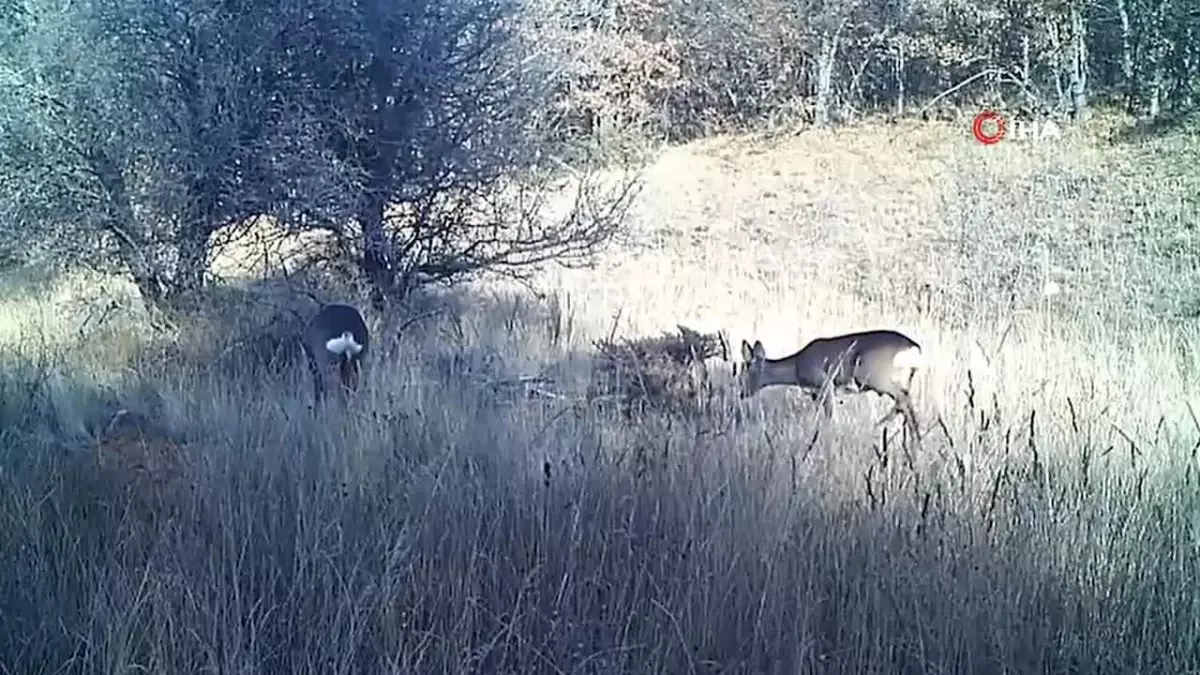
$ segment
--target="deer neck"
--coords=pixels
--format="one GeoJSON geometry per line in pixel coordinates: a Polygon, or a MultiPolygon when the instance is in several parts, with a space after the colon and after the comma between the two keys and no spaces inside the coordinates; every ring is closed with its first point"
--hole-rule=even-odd
{"type": "Polygon", "coordinates": [[[798,384],[798,375],[795,361],[791,359],[780,359],[782,360],[767,361],[764,366],[762,381],[762,386],[779,386],[794,385],[798,384]]]}

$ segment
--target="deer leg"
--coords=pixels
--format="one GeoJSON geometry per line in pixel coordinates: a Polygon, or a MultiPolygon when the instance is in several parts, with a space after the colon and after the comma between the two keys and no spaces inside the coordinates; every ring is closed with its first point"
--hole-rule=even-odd
{"type": "Polygon", "coordinates": [[[909,369],[908,383],[904,390],[905,394],[903,398],[903,402],[905,409],[904,413],[906,420],[911,426],[911,431],[914,439],[919,443],[920,439],[919,423],[916,417],[915,411],[911,403],[911,399],[907,392],[911,391],[913,381],[917,372],[917,368],[909,369]]]}
{"type": "Polygon", "coordinates": [[[896,416],[902,412],[901,408],[897,400],[888,413],[876,423],[876,427],[880,427],[888,423],[896,416]]]}
{"type": "Polygon", "coordinates": [[[882,426],[890,421],[898,415],[902,414],[906,426],[915,440],[919,440],[920,436],[919,429],[914,410],[909,396],[901,392],[890,393],[894,401],[894,405],[888,414],[877,423],[877,427],[882,426]]]}
{"type": "Polygon", "coordinates": [[[887,395],[892,399],[893,405],[890,411],[881,419],[877,422],[876,427],[884,426],[898,415],[903,414],[908,419],[912,408],[907,394],[905,390],[898,388],[887,391],[878,391],[878,393],[887,395]]]}
{"type": "Polygon", "coordinates": [[[314,405],[319,405],[323,399],[324,389],[323,374],[320,365],[315,357],[310,354],[308,361],[310,374],[313,379],[314,405]]]}
{"type": "Polygon", "coordinates": [[[828,382],[818,389],[814,390],[810,394],[814,404],[820,403],[823,414],[827,420],[831,420],[833,416],[833,388],[828,382]]]}
{"type": "Polygon", "coordinates": [[[909,426],[913,439],[919,443],[920,441],[920,431],[918,421],[914,409],[908,396],[904,396],[903,401],[904,415],[906,422],[909,426]]]}
{"type": "Polygon", "coordinates": [[[341,362],[341,376],[344,388],[350,392],[356,392],[358,389],[360,372],[359,367],[359,362],[356,360],[346,359],[341,362]]]}

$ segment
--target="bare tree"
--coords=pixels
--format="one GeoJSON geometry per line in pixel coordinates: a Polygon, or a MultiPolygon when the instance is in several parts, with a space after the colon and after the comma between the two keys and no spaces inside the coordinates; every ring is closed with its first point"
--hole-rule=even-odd
{"type": "Polygon", "coordinates": [[[100,3],[82,2],[61,6],[29,0],[33,18],[9,62],[13,78],[0,152],[5,168],[4,201],[10,236],[27,244],[43,243],[42,249],[62,264],[118,262],[130,274],[147,302],[165,304],[203,287],[213,231],[264,213],[307,211],[323,213],[335,211],[351,177],[320,144],[309,141],[305,122],[311,117],[302,82],[291,78],[282,36],[306,20],[296,3],[270,7],[250,2],[236,13],[217,0],[122,0],[100,3]]]}
{"type": "Polygon", "coordinates": [[[584,259],[614,233],[633,193],[631,180],[604,187],[587,177],[575,182],[576,206],[561,218],[546,220],[539,205],[548,196],[546,143],[530,120],[537,119],[549,101],[545,73],[526,54],[537,54],[535,43],[523,43],[516,27],[517,0],[420,0],[403,4],[385,0],[370,0],[353,5],[324,7],[313,14],[320,30],[306,33],[308,59],[298,62],[298,72],[324,94],[320,129],[338,157],[362,177],[354,192],[353,227],[337,227],[338,235],[358,237],[359,260],[378,303],[429,281],[452,281],[488,269],[515,273],[518,268],[553,260],[584,259]]]}

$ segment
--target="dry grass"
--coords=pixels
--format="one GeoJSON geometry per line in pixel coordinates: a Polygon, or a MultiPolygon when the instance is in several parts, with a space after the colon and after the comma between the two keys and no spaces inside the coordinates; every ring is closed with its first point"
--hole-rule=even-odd
{"type": "MultiPolygon", "coordinates": [[[[296,371],[238,373],[140,356],[148,332],[133,313],[91,329],[59,303],[5,301],[5,368],[0,379],[0,569],[0,672],[443,673],[1182,673],[1200,670],[1200,597],[1187,591],[1200,576],[1196,322],[1200,147],[1176,137],[1114,146],[1092,134],[1049,148],[974,145],[964,127],[858,129],[790,138],[725,138],[671,150],[650,171],[632,236],[592,270],[548,271],[541,281],[548,301],[485,284],[446,317],[383,339],[353,408],[312,413],[296,371]],[[889,325],[911,334],[935,359],[913,388],[926,440],[910,453],[868,430],[883,404],[867,395],[846,398],[828,427],[802,396],[767,391],[746,403],[718,395],[724,423],[652,413],[633,420],[583,401],[597,349],[619,316],[618,334],[638,344],[680,325],[762,341],[778,356],[821,334],[889,325]],[[186,439],[187,463],[171,509],[147,517],[95,469],[91,448],[116,406],[153,418],[156,438],[186,439]],[[534,381],[557,396],[501,396],[495,383],[534,381]]],[[[729,384],[724,366],[712,372],[718,394],[729,384]]]]}

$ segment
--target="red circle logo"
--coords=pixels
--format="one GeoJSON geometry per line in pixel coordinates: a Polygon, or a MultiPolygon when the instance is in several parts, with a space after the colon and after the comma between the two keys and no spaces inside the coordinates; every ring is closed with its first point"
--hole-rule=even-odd
{"type": "Polygon", "coordinates": [[[995,111],[989,110],[979,113],[974,119],[972,127],[972,132],[975,138],[981,143],[987,145],[991,145],[999,142],[1006,135],[1006,120],[1001,114],[995,111]],[[990,122],[994,122],[996,128],[992,133],[985,132],[984,125],[990,122]]]}

